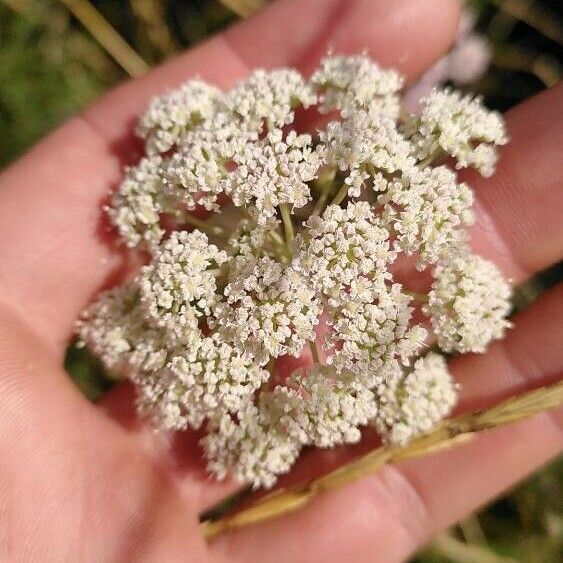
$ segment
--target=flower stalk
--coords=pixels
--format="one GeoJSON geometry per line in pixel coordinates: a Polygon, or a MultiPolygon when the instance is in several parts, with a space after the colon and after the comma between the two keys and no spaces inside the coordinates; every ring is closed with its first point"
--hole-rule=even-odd
{"type": "Polygon", "coordinates": [[[182,214],[182,219],[185,223],[195,227],[204,232],[211,235],[218,237],[224,237],[226,233],[224,229],[220,226],[211,224],[207,221],[199,218],[191,214],[182,214]]]}
{"type": "Polygon", "coordinates": [[[280,211],[283,223],[285,233],[286,243],[288,250],[292,248],[295,236],[291,213],[287,204],[280,204],[280,211]]]}
{"type": "Polygon", "coordinates": [[[332,205],[338,205],[345,199],[348,194],[349,187],[347,184],[343,184],[339,189],[334,198],[332,202],[332,205]]]}

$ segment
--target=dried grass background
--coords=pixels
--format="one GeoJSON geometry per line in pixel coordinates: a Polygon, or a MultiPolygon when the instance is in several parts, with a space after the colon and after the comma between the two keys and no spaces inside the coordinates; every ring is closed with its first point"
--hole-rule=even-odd
{"type": "MultiPolygon", "coordinates": [[[[175,52],[194,44],[240,17],[247,16],[266,0],[0,0],[0,167],[6,165],[44,134],[126,76],[139,74],[175,52]]],[[[421,563],[492,563],[496,562],[557,563],[563,560],[563,460],[559,460],[480,512],[469,517],[439,537],[412,560],[421,563]]],[[[560,80],[563,73],[563,2],[559,0],[475,0],[470,3],[479,15],[478,28],[493,44],[495,57],[488,73],[471,89],[484,95],[489,106],[504,110],[560,80]]],[[[67,358],[68,371],[87,396],[94,399],[112,385],[95,360],[71,346],[67,358]]],[[[542,275],[522,289],[515,305],[522,308],[549,286],[563,279],[563,267],[559,265],[542,275]]]]}

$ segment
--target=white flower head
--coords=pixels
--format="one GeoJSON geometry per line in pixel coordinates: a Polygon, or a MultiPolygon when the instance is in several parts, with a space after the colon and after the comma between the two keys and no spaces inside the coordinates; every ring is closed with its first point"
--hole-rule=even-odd
{"type": "Polygon", "coordinates": [[[219,211],[218,199],[225,191],[229,167],[234,164],[234,157],[248,150],[248,145],[258,139],[257,133],[244,129],[226,113],[219,113],[205,121],[200,127],[186,133],[180,142],[176,151],[162,166],[162,174],[163,190],[169,197],[177,200],[188,210],[193,210],[199,206],[211,211],[219,211]]]}
{"type": "Polygon", "coordinates": [[[434,273],[434,281],[424,311],[430,318],[440,348],[447,352],[484,352],[491,340],[500,339],[511,324],[506,318],[510,311],[510,287],[494,264],[478,256],[467,254],[462,255],[436,267],[434,273]]]}
{"type": "Polygon", "coordinates": [[[429,431],[450,413],[457,401],[457,386],[449,373],[445,359],[438,354],[430,353],[416,361],[412,370],[405,375],[388,380],[376,388],[376,393],[378,401],[378,412],[373,422],[375,427],[383,440],[389,443],[404,445],[418,435],[429,431]]]}
{"type": "Polygon", "coordinates": [[[229,281],[233,281],[255,264],[258,259],[267,256],[275,257],[278,252],[285,251],[285,243],[278,231],[280,221],[273,217],[264,222],[256,219],[245,219],[241,220],[227,242],[226,249],[229,256],[228,266],[229,272],[229,281]]]}
{"type": "Polygon", "coordinates": [[[142,268],[136,280],[140,290],[140,300],[147,319],[155,326],[168,329],[171,333],[181,338],[190,332],[196,331],[201,318],[205,315],[209,315],[217,300],[216,274],[215,270],[227,260],[227,254],[208,242],[207,236],[199,231],[190,232],[174,232],[169,239],[158,249],[152,263],[142,268]]]}
{"type": "Polygon", "coordinates": [[[417,253],[419,258],[419,264],[421,268],[445,258],[456,252],[465,244],[466,236],[464,228],[473,222],[472,206],[473,202],[473,192],[466,183],[457,183],[456,174],[444,166],[434,168],[414,169],[400,180],[391,183],[387,191],[378,199],[378,203],[384,206],[383,215],[384,220],[395,235],[396,248],[408,254],[417,253]]]}
{"type": "Polygon", "coordinates": [[[307,372],[294,374],[286,384],[277,386],[270,394],[263,396],[264,401],[275,414],[279,424],[288,434],[304,445],[312,445],[322,448],[328,448],[336,445],[357,443],[361,437],[360,427],[365,425],[376,415],[377,409],[374,394],[366,387],[349,376],[347,380],[340,377],[328,366],[316,366],[307,372]]]}
{"type": "Polygon", "coordinates": [[[345,209],[335,205],[328,206],[322,216],[311,216],[305,224],[305,230],[297,242],[297,249],[294,261],[294,267],[309,279],[316,290],[333,296],[346,291],[349,286],[363,276],[372,277],[383,275],[387,271],[387,267],[397,256],[390,248],[389,233],[382,225],[367,202],[349,203],[345,209]]]}
{"type": "Polygon", "coordinates": [[[127,169],[126,174],[119,187],[113,195],[108,211],[110,219],[127,245],[132,248],[139,245],[144,245],[150,248],[156,246],[162,238],[164,231],[160,223],[160,214],[166,209],[165,200],[162,190],[162,183],[160,175],[160,168],[163,162],[159,155],[147,158],[143,158],[138,165],[127,169]]]}
{"type": "Polygon", "coordinates": [[[227,413],[233,413],[247,406],[252,399],[253,393],[270,377],[270,373],[256,365],[248,355],[239,351],[215,336],[202,338],[181,349],[171,357],[164,367],[150,375],[138,379],[140,409],[144,412],[150,412],[160,426],[169,429],[199,428],[205,420],[227,413]]]}
{"type": "Polygon", "coordinates": [[[165,362],[168,352],[168,343],[164,334],[148,325],[139,306],[138,288],[134,284],[130,283],[105,292],[83,313],[78,325],[79,336],[101,360],[107,369],[120,374],[127,374],[131,369],[145,371],[159,369],[165,362]]]}
{"type": "Polygon", "coordinates": [[[311,81],[321,92],[320,98],[322,111],[340,110],[344,116],[356,109],[367,109],[396,118],[399,112],[399,101],[396,93],[402,88],[403,78],[396,72],[392,70],[383,70],[366,55],[355,55],[353,56],[328,56],[321,61],[319,69],[313,74],[311,81]]]}
{"type": "Polygon", "coordinates": [[[137,129],[145,144],[145,157],[127,171],[107,210],[122,239],[145,263],[131,281],[102,295],[85,312],[78,325],[80,337],[112,372],[129,378],[138,388],[138,409],[167,431],[201,427],[206,434],[202,442],[210,471],[220,479],[231,473],[238,481],[267,488],[291,468],[303,447],[330,447],[359,441],[365,424],[374,424],[388,442],[403,444],[447,415],[455,402],[456,390],[442,358],[424,351],[433,337],[445,351],[480,352],[508,327],[510,289],[494,265],[469,254],[467,227],[472,223],[472,190],[451,171],[447,157],[453,155],[458,167],[474,166],[486,176],[493,171],[497,146],[507,142],[501,115],[486,110],[478,99],[445,90],[433,92],[422,101],[420,116],[406,116],[400,112],[403,78],[393,70],[382,69],[366,55],[325,57],[309,81],[294,69],[258,70],[226,93],[197,79],[152,100],[137,129]],[[427,295],[419,293],[423,283],[404,274],[416,260],[419,270],[434,268],[434,282],[427,295]],[[290,376],[285,373],[291,363],[296,364],[290,376]]]}
{"type": "Polygon", "coordinates": [[[387,188],[389,179],[402,172],[411,170],[415,163],[413,148],[397,129],[396,122],[388,116],[375,114],[365,111],[352,111],[344,120],[330,122],[320,136],[328,163],[333,164],[341,171],[350,170],[344,182],[350,186],[348,193],[348,197],[359,197],[365,184],[369,181],[375,191],[383,191],[387,188]]]}
{"type": "Polygon", "coordinates": [[[293,122],[295,111],[298,107],[308,108],[317,102],[317,97],[314,91],[296,70],[288,69],[281,69],[270,71],[260,69],[253,72],[249,78],[239,83],[226,97],[226,105],[232,113],[241,119],[245,127],[253,130],[262,131],[264,124],[268,130],[283,127],[293,122]]]}
{"type": "Polygon", "coordinates": [[[251,351],[259,363],[266,363],[269,357],[277,357],[285,355],[299,356],[306,342],[315,338],[315,330],[321,310],[321,304],[306,278],[290,266],[284,266],[268,257],[263,257],[252,264],[236,278],[227,285],[224,291],[226,299],[215,306],[215,320],[213,325],[222,334],[223,338],[251,351]]]}
{"type": "Polygon", "coordinates": [[[408,364],[412,357],[423,347],[427,331],[421,326],[412,323],[412,299],[403,292],[399,284],[387,285],[384,280],[380,280],[372,285],[369,298],[362,302],[356,301],[338,302],[329,310],[331,326],[333,330],[327,337],[327,344],[336,350],[329,360],[338,372],[352,372],[372,386],[377,382],[383,380],[396,371],[399,363],[408,364]]]}
{"type": "Polygon", "coordinates": [[[147,110],[140,120],[137,129],[138,135],[146,140],[146,149],[148,153],[165,153],[177,144],[182,138],[185,133],[213,114],[221,104],[223,95],[219,89],[198,79],[188,81],[179,88],[164,95],[153,98],[147,110]]]}
{"type": "Polygon", "coordinates": [[[208,461],[208,469],[219,479],[223,479],[230,473],[241,483],[251,483],[255,488],[264,487],[268,488],[274,485],[279,475],[287,473],[295,462],[301,449],[300,443],[277,426],[276,421],[271,419],[269,412],[261,410],[254,405],[250,404],[233,415],[219,415],[210,421],[208,433],[201,441],[208,461]]]}
{"type": "Polygon", "coordinates": [[[420,115],[413,116],[409,129],[419,157],[422,160],[442,152],[455,158],[457,162],[457,168],[474,167],[484,176],[490,176],[494,171],[497,159],[495,145],[504,145],[508,141],[503,120],[500,114],[486,109],[480,99],[468,95],[464,96],[457,91],[435,89],[429,96],[422,100],[422,109],[420,115]]]}
{"type": "Polygon", "coordinates": [[[276,129],[267,134],[264,138],[246,146],[238,153],[233,156],[233,161],[236,167],[227,177],[225,183],[225,192],[229,195],[236,206],[242,206],[250,203],[256,207],[258,220],[262,222],[274,216],[278,207],[285,204],[295,208],[303,207],[310,199],[310,190],[308,183],[316,178],[322,161],[318,152],[313,149],[311,136],[305,134],[299,135],[293,131],[284,138],[282,130],[276,129]]]}

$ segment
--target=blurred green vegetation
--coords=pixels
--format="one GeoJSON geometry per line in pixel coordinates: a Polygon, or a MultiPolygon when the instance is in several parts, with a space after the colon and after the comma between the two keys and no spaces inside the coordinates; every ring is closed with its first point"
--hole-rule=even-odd
{"type": "Polygon", "coordinates": [[[0,165],[5,164],[25,150],[28,146],[69,115],[74,113],[111,84],[119,75],[94,41],[80,30],[72,27],[67,11],[57,6],[34,6],[25,16],[15,13],[0,2],[0,165]]]}
{"type": "MultiPolygon", "coordinates": [[[[7,164],[63,120],[76,112],[113,85],[127,77],[126,73],[60,0],[0,0],[0,167],[7,164]]],[[[219,2],[197,1],[192,2],[143,0],[122,1],[103,0],[92,3],[125,40],[130,43],[149,65],[153,65],[180,49],[190,46],[235,19],[235,15],[219,2]]],[[[81,3],[67,1],[68,5],[81,3]]]]}
{"type": "MultiPolygon", "coordinates": [[[[264,0],[44,0],[0,0],[0,167],[7,164],[59,123],[128,75],[158,63],[175,52],[194,44],[237,19],[236,6],[244,14],[264,0]],[[107,22],[118,32],[104,41],[107,22]]],[[[563,464],[561,460],[535,475],[510,493],[439,537],[413,560],[420,563],[497,563],[513,561],[525,563],[557,563],[563,561],[563,464]]],[[[562,0],[471,0],[470,4],[478,16],[478,30],[488,38],[495,50],[490,70],[471,89],[482,94],[489,106],[504,110],[558,81],[563,73],[562,0]]],[[[83,392],[94,400],[112,385],[112,380],[104,376],[99,363],[84,350],[71,346],[66,361],[66,368],[83,392]]],[[[536,297],[546,287],[563,280],[563,269],[560,264],[535,280],[520,293],[520,305],[536,297]]]]}
{"type": "Polygon", "coordinates": [[[558,460],[549,467],[539,472],[505,496],[478,513],[468,518],[441,536],[414,559],[412,563],[444,563],[448,561],[463,563],[560,563],[563,559],[563,460],[558,460]]]}

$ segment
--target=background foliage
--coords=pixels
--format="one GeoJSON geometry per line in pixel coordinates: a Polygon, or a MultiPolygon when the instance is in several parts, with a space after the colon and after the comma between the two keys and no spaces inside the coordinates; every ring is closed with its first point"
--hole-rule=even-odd
{"type": "MultiPolygon", "coordinates": [[[[56,125],[128,75],[135,75],[180,50],[190,46],[242,16],[248,15],[267,0],[0,0],[0,167],[5,166],[56,125]]],[[[563,561],[563,460],[559,460],[505,496],[440,536],[413,560],[422,563],[444,563],[448,561],[463,563],[554,563],[563,561]]],[[[468,3],[478,16],[478,29],[492,44],[494,54],[489,71],[471,89],[482,94],[489,106],[503,110],[559,81],[563,73],[563,8],[561,0],[474,0],[468,3]]],[[[69,373],[87,396],[94,400],[113,383],[104,375],[98,363],[81,350],[71,346],[66,363],[69,373]]],[[[559,265],[540,276],[519,292],[517,306],[526,305],[547,287],[563,279],[563,268],[559,265]]]]}

